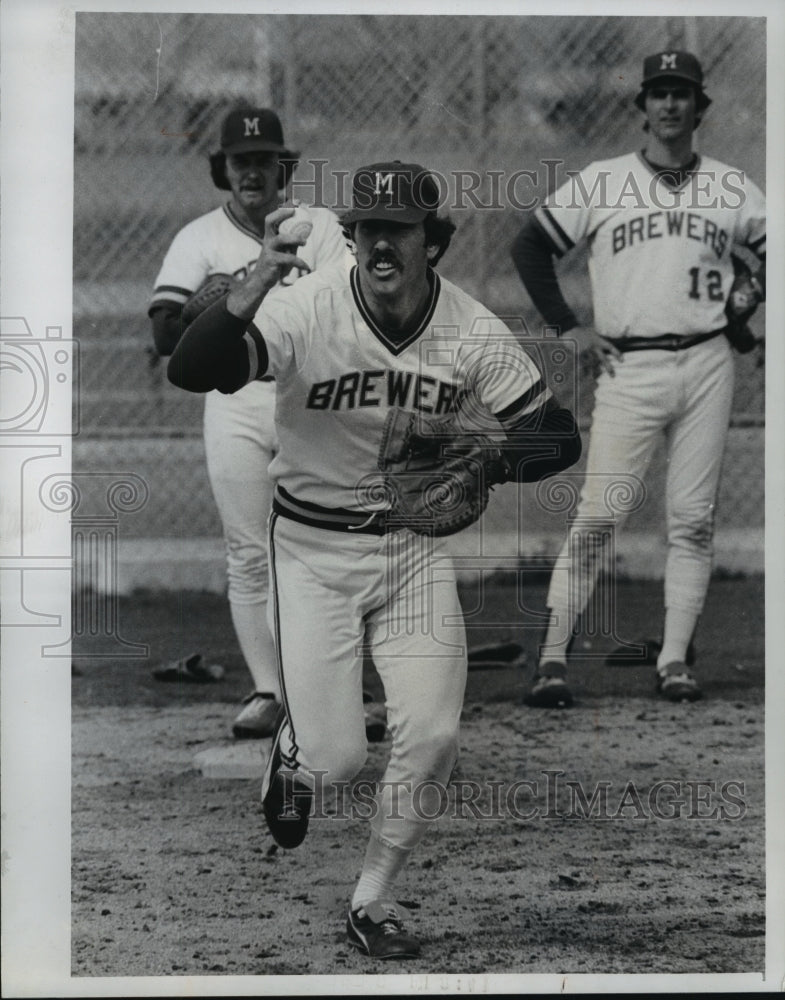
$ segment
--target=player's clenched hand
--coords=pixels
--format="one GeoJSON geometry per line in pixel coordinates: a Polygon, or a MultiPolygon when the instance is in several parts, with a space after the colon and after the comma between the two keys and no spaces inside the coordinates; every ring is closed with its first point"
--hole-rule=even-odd
{"type": "Polygon", "coordinates": [[[296,255],[296,248],[305,244],[307,237],[296,229],[289,232],[279,232],[280,225],[295,214],[295,206],[287,206],[278,209],[266,217],[264,239],[261,253],[250,273],[228,296],[226,307],[228,311],[239,318],[252,319],[267,293],[294,267],[306,272],[311,270],[310,266],[296,255]]]}
{"type": "Polygon", "coordinates": [[[595,375],[606,370],[610,376],[614,376],[614,363],[623,361],[623,355],[613,343],[599,335],[593,327],[579,326],[569,329],[564,336],[572,338],[576,342],[578,356],[588,369],[595,375]]]}

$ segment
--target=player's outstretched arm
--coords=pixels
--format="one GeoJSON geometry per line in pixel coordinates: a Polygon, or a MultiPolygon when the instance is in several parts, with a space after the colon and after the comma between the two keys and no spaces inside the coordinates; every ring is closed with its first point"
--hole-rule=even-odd
{"type": "Polygon", "coordinates": [[[229,293],[226,305],[227,311],[238,318],[252,320],[266,295],[294,267],[306,272],[311,270],[307,263],[295,255],[296,248],[305,244],[306,238],[290,233],[279,233],[280,224],[294,215],[295,209],[292,205],[278,209],[265,218],[265,231],[262,251],[249,275],[229,293]]]}
{"type": "Polygon", "coordinates": [[[558,401],[551,396],[544,405],[514,422],[505,419],[500,420],[507,437],[503,450],[511,471],[511,481],[524,482],[534,482],[552,476],[574,465],[580,458],[582,451],[582,441],[579,428],[571,411],[559,405],[558,401]]]}
{"type": "Polygon", "coordinates": [[[253,324],[253,319],[267,294],[293,267],[310,272],[308,264],[294,254],[295,249],[305,243],[306,238],[292,233],[279,233],[279,225],[295,213],[292,206],[278,209],[266,217],[263,247],[255,266],[248,276],[212,305],[203,311],[188,327],[171,355],[167,370],[168,379],[177,386],[193,392],[206,392],[214,389],[231,394],[246,385],[250,378],[263,375],[267,367],[267,352],[262,336],[253,324]],[[252,374],[246,334],[252,339],[255,353],[254,370],[252,374]]]}
{"type": "MultiPolygon", "coordinates": [[[[245,334],[252,325],[252,320],[238,318],[226,309],[228,294],[202,312],[189,326],[170,357],[166,375],[174,385],[192,392],[207,392],[216,389],[228,393],[236,391],[248,383],[251,368],[245,334]]],[[[258,373],[262,375],[268,363],[262,337],[256,332],[258,354],[264,353],[263,366],[258,373]]]]}

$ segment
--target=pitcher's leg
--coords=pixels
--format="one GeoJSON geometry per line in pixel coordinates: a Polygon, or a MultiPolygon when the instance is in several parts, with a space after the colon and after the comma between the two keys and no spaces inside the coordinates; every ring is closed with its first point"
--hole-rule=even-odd
{"type": "Polygon", "coordinates": [[[273,514],[270,527],[271,565],[271,589],[270,622],[276,638],[280,685],[286,717],[285,735],[280,744],[285,757],[310,785],[314,784],[309,772],[318,771],[326,784],[351,779],[363,765],[367,754],[362,697],[362,648],[365,626],[359,604],[351,592],[352,565],[331,543],[330,532],[313,529],[273,514]]]}
{"type": "Polygon", "coordinates": [[[352,900],[353,909],[372,900],[390,898],[396,877],[431,824],[445,808],[448,782],[458,756],[458,732],[466,680],[466,640],[452,563],[439,542],[433,559],[429,556],[431,541],[402,533],[396,542],[406,553],[391,553],[391,560],[401,559],[405,567],[397,574],[401,585],[381,613],[374,615],[368,631],[373,653],[384,687],[392,744],[389,761],[376,798],[371,833],[362,872],[352,900]]]}

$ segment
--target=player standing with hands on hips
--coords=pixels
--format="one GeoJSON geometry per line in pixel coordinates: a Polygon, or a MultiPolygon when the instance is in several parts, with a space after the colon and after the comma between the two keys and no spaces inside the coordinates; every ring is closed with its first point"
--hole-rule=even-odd
{"type": "MultiPolygon", "coordinates": [[[[231,616],[239,644],[255,686],[233,724],[234,735],[241,738],[272,737],[281,704],[274,647],[267,623],[268,578],[267,523],[272,501],[272,483],[267,470],[278,447],[274,425],[275,383],[268,374],[230,397],[214,391],[205,397],[204,440],[209,480],[223,525],[231,616]]],[[[217,189],[231,191],[230,201],[189,223],[175,236],[156,279],[149,311],[155,347],[161,356],[170,356],[188,323],[205,305],[225,292],[232,283],[243,280],[256,262],[264,236],[265,218],[281,204],[300,154],[287,148],[279,118],[272,109],[247,106],[231,110],[221,122],[220,149],[210,156],[211,177],[217,189]]],[[[312,271],[350,257],[336,216],[324,207],[299,210],[312,231],[299,254],[312,271]]],[[[282,285],[292,284],[304,272],[292,268],[281,280],[282,285]]]]}
{"type": "Polygon", "coordinates": [[[556,402],[537,369],[502,322],[434,270],[456,227],[437,213],[440,191],[432,175],[419,165],[396,161],[360,168],[353,177],[352,206],[342,220],[355,248],[356,264],[349,275],[340,267],[306,276],[284,295],[274,290],[282,275],[302,262],[288,254],[293,237],[275,233],[287,209],[267,216],[263,251],[247,282],[204,312],[188,329],[168,365],[170,381],[192,391],[234,391],[269,372],[278,384],[276,418],[281,448],[270,468],[276,484],[270,530],[273,620],[286,716],[276,736],[262,787],[263,811],[272,836],[281,847],[294,848],[305,840],[315,789],[352,780],[366,761],[361,689],[363,644],[369,645],[384,688],[392,747],[374,802],[369,843],[346,923],[349,942],[374,959],[417,956],[420,944],[405,928],[393,895],[395,880],[432,820],[455,763],[467,668],[466,641],[453,567],[442,534],[458,529],[459,515],[480,516],[489,485],[508,479],[537,480],[567,467],[580,457],[580,438],[573,416],[556,402]],[[432,460],[433,476],[418,506],[412,486],[432,460]],[[383,470],[411,463],[397,480],[383,470]]]}
{"type": "Polygon", "coordinates": [[[515,240],[511,253],[521,279],[546,322],[576,339],[579,350],[599,367],[585,478],[575,525],[558,558],[548,592],[549,623],[527,704],[538,707],[569,705],[573,699],[567,681],[567,657],[576,622],[594,591],[602,562],[602,544],[619,520],[605,504],[611,476],[644,477],[657,442],[664,437],[667,455],[666,506],[668,549],[664,588],[665,620],[656,666],[657,691],[670,701],[696,700],[702,693],[689,668],[693,657],[692,638],[705,601],[712,566],[715,505],[732,404],[734,369],[731,345],[745,351],[752,345],[745,321],[765,294],[765,203],[761,190],[740,171],[693,151],[693,134],[709,104],[698,59],[687,51],[662,51],[644,58],[642,87],[634,102],[645,115],[646,145],[641,151],[589,165],[537,208],[515,240]],[[583,239],[588,241],[595,324],[581,327],[560,292],[553,263],[583,239]],[[734,246],[742,247],[763,262],[740,309],[734,294],[734,246]],[[580,521],[595,523],[581,535],[580,521]],[[609,531],[595,532],[605,518],[609,531]]]}

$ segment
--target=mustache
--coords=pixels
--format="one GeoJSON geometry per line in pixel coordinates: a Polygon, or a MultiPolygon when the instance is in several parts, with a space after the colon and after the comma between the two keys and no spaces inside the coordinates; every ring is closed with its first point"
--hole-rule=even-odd
{"type": "Polygon", "coordinates": [[[401,264],[395,253],[390,250],[374,250],[371,254],[368,260],[367,265],[368,270],[372,270],[378,263],[388,263],[392,264],[399,269],[401,269],[401,264]]]}

